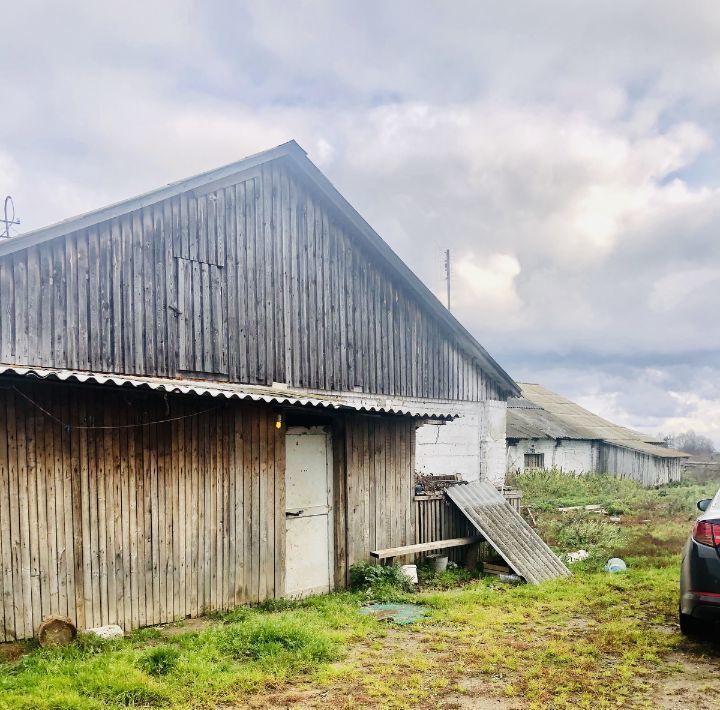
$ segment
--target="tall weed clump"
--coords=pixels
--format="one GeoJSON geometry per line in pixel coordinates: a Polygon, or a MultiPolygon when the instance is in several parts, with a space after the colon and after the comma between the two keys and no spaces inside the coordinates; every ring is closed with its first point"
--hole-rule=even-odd
{"type": "Polygon", "coordinates": [[[373,564],[366,562],[358,562],[350,567],[350,587],[352,591],[364,593],[367,597],[382,601],[401,601],[409,593],[415,590],[411,581],[403,572],[399,565],[389,565],[385,566],[373,564]]]}

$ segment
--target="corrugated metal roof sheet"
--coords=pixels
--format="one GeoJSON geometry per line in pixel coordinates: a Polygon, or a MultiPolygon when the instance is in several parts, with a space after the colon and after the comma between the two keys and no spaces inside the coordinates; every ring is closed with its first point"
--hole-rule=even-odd
{"type": "Polygon", "coordinates": [[[514,572],[534,584],[571,574],[567,568],[546,544],[493,486],[485,481],[476,481],[470,483],[453,485],[446,489],[447,496],[503,558],[514,572]]]}
{"type": "Polygon", "coordinates": [[[603,441],[613,445],[635,450],[651,455],[667,458],[685,458],[689,454],[660,445],[660,440],[613,423],[585,409],[579,405],[537,384],[519,382],[524,398],[541,407],[547,413],[561,422],[570,431],[576,432],[574,436],[565,438],[578,438],[603,441]]]}
{"type": "Polygon", "coordinates": [[[523,398],[516,398],[508,402],[506,426],[506,437],[518,439],[542,439],[546,438],[559,439],[587,439],[583,434],[545,410],[540,406],[523,398]]]}
{"type": "Polygon", "coordinates": [[[114,374],[15,366],[0,364],[0,375],[8,374],[31,378],[130,387],[173,393],[246,400],[292,406],[307,406],[372,413],[380,413],[438,419],[451,419],[457,417],[455,413],[444,411],[440,402],[437,407],[419,404],[399,405],[390,401],[337,394],[318,395],[309,392],[281,387],[261,387],[223,382],[185,379],[127,376],[114,374]]]}

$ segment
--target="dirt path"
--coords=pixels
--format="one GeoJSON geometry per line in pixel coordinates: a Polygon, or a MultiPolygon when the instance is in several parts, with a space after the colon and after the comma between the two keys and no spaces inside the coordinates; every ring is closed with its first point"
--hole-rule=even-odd
{"type": "Polygon", "coordinates": [[[664,659],[668,669],[667,673],[658,674],[651,682],[654,687],[650,694],[652,708],[667,710],[706,710],[710,708],[720,708],[720,648],[715,644],[706,644],[691,644],[688,651],[677,652],[664,659]]]}

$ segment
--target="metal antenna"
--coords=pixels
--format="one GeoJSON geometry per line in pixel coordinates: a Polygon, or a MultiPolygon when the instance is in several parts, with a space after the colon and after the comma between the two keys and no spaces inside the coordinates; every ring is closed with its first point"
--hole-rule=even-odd
{"type": "Polygon", "coordinates": [[[447,287],[447,308],[449,312],[451,309],[451,266],[450,251],[451,250],[447,249],[445,255],[445,264],[447,287]]]}
{"type": "Polygon", "coordinates": [[[5,238],[11,238],[10,230],[11,226],[20,225],[20,220],[16,219],[14,203],[11,196],[9,195],[5,197],[4,204],[4,218],[0,219],[0,223],[4,223],[4,231],[0,233],[0,239],[5,238]]]}

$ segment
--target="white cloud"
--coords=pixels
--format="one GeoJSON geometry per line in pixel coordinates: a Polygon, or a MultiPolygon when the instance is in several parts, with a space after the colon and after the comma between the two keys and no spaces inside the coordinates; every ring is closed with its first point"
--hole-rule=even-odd
{"type": "MultiPolygon", "coordinates": [[[[624,421],[653,428],[711,416],[720,392],[704,393],[704,400],[693,405],[692,394],[701,385],[686,373],[705,366],[720,348],[718,270],[720,262],[720,180],[717,117],[720,106],[720,4],[700,1],[682,8],[666,0],[635,0],[621,4],[561,0],[500,6],[495,3],[364,3],[310,1],[292,8],[272,2],[130,2],[120,6],[82,2],[60,4],[33,0],[10,7],[0,53],[5,110],[0,116],[0,194],[12,192],[24,228],[36,227],[297,138],[345,195],[434,291],[444,295],[442,253],[449,247],[455,259],[454,311],[486,347],[515,366],[519,376],[532,372],[624,421]],[[562,371],[545,366],[548,358],[562,358],[562,371]]],[[[706,422],[720,440],[720,423],[706,422]]]]}

